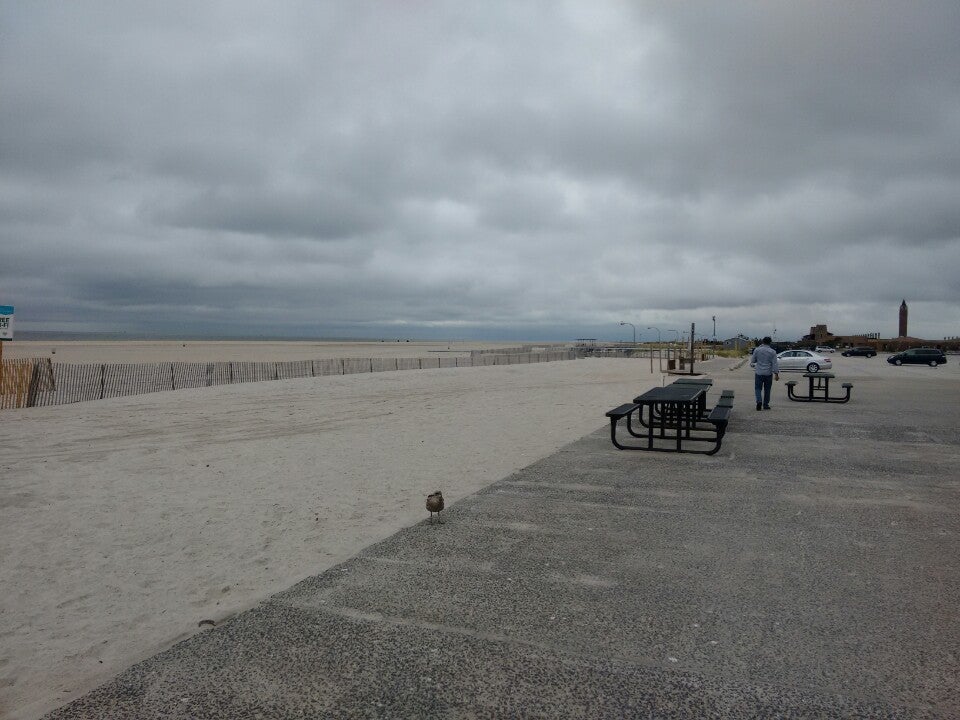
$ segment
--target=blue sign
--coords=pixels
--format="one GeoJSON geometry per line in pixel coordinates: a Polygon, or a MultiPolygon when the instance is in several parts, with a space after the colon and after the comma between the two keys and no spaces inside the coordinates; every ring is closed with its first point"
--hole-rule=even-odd
{"type": "Polygon", "coordinates": [[[0,340],[13,340],[13,325],[14,307],[10,306],[0,305],[0,340]]]}

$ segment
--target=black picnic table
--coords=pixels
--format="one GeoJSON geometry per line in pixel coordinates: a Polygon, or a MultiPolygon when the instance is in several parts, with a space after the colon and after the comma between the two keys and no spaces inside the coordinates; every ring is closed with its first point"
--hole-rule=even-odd
{"type": "Polygon", "coordinates": [[[704,416],[707,410],[706,405],[706,392],[713,386],[713,379],[702,377],[687,377],[681,376],[673,381],[672,385],[685,385],[698,387],[702,387],[705,392],[700,397],[698,401],[700,415],[704,416]]]}
{"type": "Polygon", "coordinates": [[[712,386],[713,382],[712,378],[691,376],[684,376],[683,375],[676,377],[672,384],[688,384],[712,386]]]}
{"type": "Polygon", "coordinates": [[[716,408],[706,417],[701,410],[701,401],[706,392],[705,385],[674,384],[664,387],[655,387],[635,398],[633,402],[621,406],[606,413],[611,423],[611,440],[618,449],[669,452],[693,452],[712,455],[718,451],[728,422],[730,407],[716,408]],[[617,439],[617,426],[624,417],[629,435],[646,440],[643,445],[625,445],[617,439]],[[692,450],[685,444],[710,442],[714,446],[707,450],[692,450]],[[635,428],[632,419],[634,415],[646,431],[635,428]],[[707,423],[713,432],[703,433],[703,423],[707,423]]]}
{"type": "Polygon", "coordinates": [[[806,396],[796,394],[794,389],[798,383],[790,380],[786,383],[789,400],[801,402],[814,402],[845,403],[849,401],[852,383],[843,383],[844,395],[837,397],[831,397],[829,391],[830,381],[836,377],[833,373],[825,372],[807,372],[802,375],[808,379],[808,388],[806,396]]]}

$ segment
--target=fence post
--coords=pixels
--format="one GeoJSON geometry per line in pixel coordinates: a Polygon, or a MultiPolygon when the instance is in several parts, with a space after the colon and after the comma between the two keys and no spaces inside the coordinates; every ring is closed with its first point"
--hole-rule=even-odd
{"type": "Polygon", "coordinates": [[[174,363],[171,363],[170,367],[171,371],[171,389],[175,391],[175,384],[174,363]]]}
{"type": "Polygon", "coordinates": [[[40,375],[40,363],[43,361],[36,361],[33,366],[27,397],[26,407],[30,408],[35,406],[39,383],[40,375]]]}
{"type": "Polygon", "coordinates": [[[100,390],[100,394],[99,399],[104,399],[105,377],[105,364],[101,365],[100,390]]]}
{"type": "Polygon", "coordinates": [[[311,362],[311,377],[315,377],[315,369],[314,365],[315,361],[311,359],[310,364],[311,362]]]}

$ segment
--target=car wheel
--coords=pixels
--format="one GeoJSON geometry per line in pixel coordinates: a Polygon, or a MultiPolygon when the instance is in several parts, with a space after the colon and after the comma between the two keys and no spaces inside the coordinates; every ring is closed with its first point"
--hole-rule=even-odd
{"type": "Polygon", "coordinates": [[[896,359],[892,362],[897,366],[901,366],[902,364],[902,360],[898,359],[896,359]]]}
{"type": "Polygon", "coordinates": [[[935,360],[931,360],[930,362],[929,360],[929,365],[932,367],[937,367],[937,363],[935,360]]]}
{"type": "Polygon", "coordinates": [[[874,356],[874,354],[868,354],[867,357],[869,358],[874,356]]]}
{"type": "Polygon", "coordinates": [[[812,362],[807,365],[807,371],[811,373],[814,373],[819,371],[820,367],[817,363],[813,362],[812,362]]]}

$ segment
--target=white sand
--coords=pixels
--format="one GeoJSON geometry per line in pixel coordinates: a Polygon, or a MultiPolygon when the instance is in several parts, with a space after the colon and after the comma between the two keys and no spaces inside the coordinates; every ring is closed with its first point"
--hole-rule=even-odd
{"type": "Polygon", "coordinates": [[[590,359],[525,365],[391,372],[256,383],[154,394],[64,406],[2,412],[0,466],[0,716],[31,719],[84,693],[131,665],[196,632],[201,619],[220,620],[354,555],[362,548],[426,517],[424,497],[439,488],[450,504],[606,424],[603,412],[662,380],[644,360],[590,359]]]}
{"type": "MultiPolygon", "coordinates": [[[[114,363],[247,361],[258,362],[340,358],[421,357],[436,357],[440,355],[469,356],[471,350],[518,347],[526,343],[457,341],[433,342],[359,341],[353,342],[305,341],[194,341],[189,340],[99,341],[82,340],[56,341],[18,340],[4,344],[3,358],[50,358],[54,361],[65,363],[114,363]]],[[[544,344],[537,347],[556,349],[558,344],[544,344]]]]}

